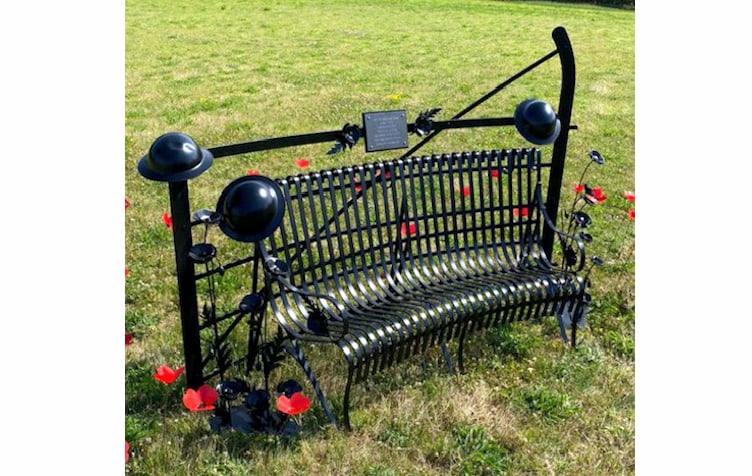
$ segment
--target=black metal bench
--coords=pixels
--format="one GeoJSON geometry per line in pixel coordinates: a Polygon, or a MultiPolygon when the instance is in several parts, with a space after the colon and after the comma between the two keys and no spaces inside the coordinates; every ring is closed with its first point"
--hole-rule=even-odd
{"type": "MultiPolygon", "coordinates": [[[[467,337],[481,330],[523,320],[553,316],[578,321],[588,301],[587,280],[578,275],[585,262],[583,243],[570,235],[562,240],[576,245],[565,250],[561,267],[551,262],[554,241],[564,233],[555,228],[574,89],[574,60],[566,31],[558,27],[552,34],[558,48],[515,75],[445,123],[433,120],[436,109],[422,114],[403,131],[423,136],[422,141],[398,158],[274,179],[256,175],[240,177],[222,188],[215,210],[190,211],[187,181],[206,171],[215,158],[268,149],[335,140],[335,149],[346,149],[364,137],[373,149],[394,149],[402,138],[376,138],[365,114],[363,127],[347,125],[341,130],[202,149],[183,134],[167,134],[159,138],[139,163],[139,171],[149,179],[169,182],[186,373],[189,387],[194,388],[218,376],[220,393],[252,392],[251,387],[228,378],[228,373],[242,365],[246,374],[263,369],[264,390],[269,389],[269,377],[285,351],[303,368],[330,422],[337,423],[301,345],[328,344],[340,351],[349,368],[343,396],[343,424],[350,429],[349,404],[351,385],[430,348],[440,347],[448,359],[447,343],[457,341],[457,366],[463,367],[463,350],[467,337]],[[562,84],[558,113],[542,101],[528,100],[517,107],[514,117],[462,120],[462,116],[519,77],[557,55],[562,62],[562,84]],[[471,151],[419,156],[413,153],[443,129],[515,125],[527,140],[541,146],[554,142],[550,159],[544,160],[541,148],[526,148],[471,151]],[[220,309],[216,282],[235,269],[248,278],[240,298],[220,309]],[[225,255],[207,241],[207,230],[216,224],[234,245],[225,255]],[[248,324],[242,350],[231,337],[244,321],[248,324]],[[207,297],[199,314],[197,282],[207,297]],[[194,243],[193,230],[201,229],[203,238],[194,243]]],[[[400,122],[387,113],[387,128],[399,128],[400,122]]],[[[572,345],[576,338],[577,324],[572,326],[572,345]]]]}

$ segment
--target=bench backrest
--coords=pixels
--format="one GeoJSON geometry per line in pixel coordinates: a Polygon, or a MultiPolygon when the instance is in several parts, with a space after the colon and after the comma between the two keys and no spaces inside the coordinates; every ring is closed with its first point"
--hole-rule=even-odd
{"type": "Polygon", "coordinates": [[[315,292],[327,294],[339,300],[354,303],[367,301],[369,297],[409,283],[425,284],[463,274],[516,267],[521,259],[539,254],[540,228],[538,208],[534,205],[535,188],[541,181],[542,169],[549,165],[541,163],[541,152],[537,148],[467,152],[417,157],[298,175],[277,180],[285,196],[286,208],[282,224],[267,242],[271,253],[287,262],[291,271],[291,282],[315,292]]]}

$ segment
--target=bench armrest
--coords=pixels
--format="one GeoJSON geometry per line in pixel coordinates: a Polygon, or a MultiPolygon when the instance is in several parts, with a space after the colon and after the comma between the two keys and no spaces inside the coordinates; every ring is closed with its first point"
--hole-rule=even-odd
{"type": "Polygon", "coordinates": [[[562,250],[564,264],[562,268],[571,270],[576,273],[580,271],[584,268],[586,260],[585,249],[583,240],[556,227],[546,210],[542,196],[541,187],[539,183],[536,187],[536,200],[539,211],[544,220],[545,225],[553,231],[559,238],[562,250]],[[575,244],[577,248],[577,252],[569,245],[570,243],[575,244]]]}
{"type": "MultiPolygon", "coordinates": [[[[320,313],[320,317],[325,319],[320,323],[323,328],[323,332],[312,329],[308,326],[304,326],[298,323],[298,327],[305,333],[334,342],[340,339],[347,333],[349,328],[347,316],[340,314],[336,314],[324,306],[319,305],[316,301],[327,301],[339,310],[345,309],[343,305],[329,295],[312,292],[302,289],[292,284],[287,278],[289,275],[289,267],[285,262],[278,258],[269,255],[262,250],[264,271],[268,279],[276,282],[287,291],[300,296],[306,304],[309,311],[311,314],[320,313]],[[336,321],[342,323],[341,331],[336,335],[331,335],[326,327],[326,320],[336,321]],[[328,336],[323,335],[325,331],[328,336]]],[[[299,336],[304,339],[308,337],[299,336]]]]}

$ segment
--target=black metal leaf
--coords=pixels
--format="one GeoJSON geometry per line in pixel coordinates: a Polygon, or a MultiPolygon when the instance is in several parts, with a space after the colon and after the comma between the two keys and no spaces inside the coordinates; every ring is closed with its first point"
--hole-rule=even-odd
{"type": "Polygon", "coordinates": [[[592,243],[593,239],[592,235],[589,234],[589,233],[582,231],[579,233],[579,237],[586,243],[592,243]]]}
{"type": "Polygon", "coordinates": [[[328,329],[327,318],[324,312],[308,298],[304,299],[306,309],[308,313],[307,324],[310,331],[317,335],[328,335],[328,329]]]}
{"type": "Polygon", "coordinates": [[[227,400],[235,400],[242,393],[248,392],[250,389],[247,383],[241,379],[236,378],[226,381],[222,381],[217,385],[216,390],[221,397],[227,400]]]}
{"type": "Polygon", "coordinates": [[[233,429],[247,434],[251,433],[255,430],[254,419],[244,407],[235,407],[230,410],[229,414],[230,424],[233,429]]]}
{"type": "Polygon", "coordinates": [[[263,366],[263,369],[266,379],[275,368],[277,368],[284,359],[284,350],[281,338],[278,337],[266,343],[261,346],[260,354],[263,366]]]}
{"type": "Polygon", "coordinates": [[[209,423],[210,428],[214,431],[219,432],[224,429],[230,428],[232,426],[230,414],[231,413],[224,412],[220,413],[216,413],[210,418],[209,423]]]}
{"type": "Polygon", "coordinates": [[[357,125],[352,125],[348,123],[343,127],[342,134],[342,138],[347,146],[350,149],[357,143],[361,136],[360,129],[357,125]]]}
{"type": "Polygon", "coordinates": [[[421,137],[429,134],[432,129],[433,119],[437,113],[441,111],[441,108],[435,108],[433,109],[427,110],[420,113],[416,119],[414,125],[414,133],[421,137]]]}
{"type": "Polygon", "coordinates": [[[229,345],[225,344],[220,346],[216,353],[216,357],[217,367],[221,375],[230,367],[230,351],[228,346],[229,345]]]}
{"type": "Polygon", "coordinates": [[[216,256],[216,248],[212,244],[208,243],[200,243],[191,247],[188,253],[189,257],[194,263],[199,264],[203,264],[208,262],[216,256]]]}
{"type": "Polygon", "coordinates": [[[344,146],[342,142],[337,142],[327,151],[327,155],[333,155],[343,150],[344,146]]]}
{"type": "Polygon", "coordinates": [[[243,297],[239,305],[239,310],[244,313],[249,313],[254,311],[260,308],[263,302],[262,296],[258,293],[252,293],[243,297]]]}
{"type": "Polygon", "coordinates": [[[599,257],[597,256],[593,256],[591,259],[591,261],[594,265],[599,266],[600,266],[603,264],[603,260],[599,257]]]}
{"type": "Polygon", "coordinates": [[[564,255],[564,259],[567,266],[574,266],[577,262],[577,254],[571,245],[570,244],[565,251],[564,255]]]}
{"type": "Polygon", "coordinates": [[[199,222],[207,225],[220,223],[221,216],[219,213],[205,209],[200,209],[193,213],[192,218],[193,222],[199,222]]]}
{"type": "Polygon", "coordinates": [[[302,391],[302,387],[296,380],[290,379],[283,382],[280,382],[277,386],[277,393],[284,394],[289,399],[294,393],[302,391]]]}
{"type": "Polygon", "coordinates": [[[605,159],[604,158],[599,152],[595,150],[591,150],[588,154],[590,159],[594,162],[599,165],[603,165],[605,163],[605,159]]]}
{"type": "Polygon", "coordinates": [[[270,403],[270,398],[269,394],[266,390],[262,389],[255,389],[247,394],[245,398],[245,405],[250,409],[256,412],[263,412],[269,409],[270,403]]]}
{"type": "Polygon", "coordinates": [[[319,309],[315,309],[310,312],[307,320],[307,324],[310,331],[317,335],[327,335],[328,331],[327,318],[319,309]]]}
{"type": "Polygon", "coordinates": [[[582,211],[577,211],[572,214],[572,218],[578,227],[585,228],[591,223],[591,219],[588,214],[582,211]]]}
{"type": "Polygon", "coordinates": [[[327,155],[332,155],[337,153],[346,149],[350,149],[357,143],[361,136],[360,128],[357,125],[346,123],[338,135],[337,140],[327,153],[327,155]]]}
{"type": "Polygon", "coordinates": [[[204,303],[201,314],[201,318],[206,322],[204,323],[211,323],[214,319],[214,314],[211,310],[210,306],[206,303],[204,303]]]}

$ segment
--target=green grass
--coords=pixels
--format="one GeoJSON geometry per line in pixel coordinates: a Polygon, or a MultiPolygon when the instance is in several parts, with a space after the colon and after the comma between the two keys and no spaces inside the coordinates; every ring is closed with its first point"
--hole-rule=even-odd
{"type": "MultiPolygon", "coordinates": [[[[510,474],[605,475],[634,474],[634,233],[621,192],[634,189],[634,12],[580,5],[470,0],[409,0],[372,2],[231,0],[174,3],[163,0],[126,1],[125,189],[132,206],[126,211],[126,331],[135,332],[135,343],[126,349],[125,437],[133,449],[125,471],[139,475],[347,474],[378,475],[510,474]],[[471,340],[466,351],[466,375],[450,375],[439,366],[405,365],[376,378],[368,388],[353,388],[352,434],[331,429],[317,404],[302,417],[303,433],[292,440],[262,435],[211,434],[206,416],[187,413],[180,402],[184,377],[168,387],[150,377],[159,364],[181,365],[182,353],[171,237],[160,218],[170,208],[166,185],[142,179],[135,166],[157,136],[173,130],[190,134],[203,148],[283,135],[339,129],[346,122],[357,123],[365,110],[405,109],[411,118],[427,108],[443,107],[437,119],[446,119],[554,47],[549,32],[560,24],[568,29],[578,66],[573,121],[579,128],[570,135],[563,193],[566,202],[592,148],[606,156],[606,165],[590,172],[587,182],[601,186],[610,198],[592,213],[594,242],[588,249],[607,263],[592,273],[594,303],[577,350],[563,348],[555,323],[517,325],[471,340]]],[[[274,177],[298,172],[292,159],[306,156],[314,169],[377,160],[378,154],[364,154],[362,147],[327,157],[328,143],[218,159],[207,173],[190,183],[193,205],[213,209],[222,187],[251,168],[274,177]]],[[[531,96],[558,103],[559,73],[555,60],[521,79],[466,117],[510,116],[519,101],[531,96]]],[[[445,131],[421,152],[523,145],[512,130],[445,131]]],[[[311,357],[338,410],[344,370],[332,354],[314,352],[311,357]]],[[[282,370],[300,379],[294,366],[282,370]]],[[[434,364],[439,354],[425,358],[434,364]]]]}

